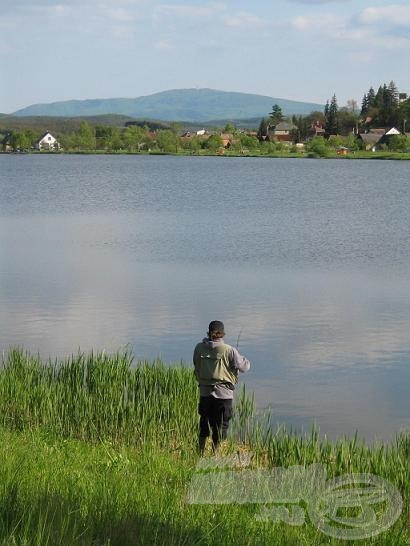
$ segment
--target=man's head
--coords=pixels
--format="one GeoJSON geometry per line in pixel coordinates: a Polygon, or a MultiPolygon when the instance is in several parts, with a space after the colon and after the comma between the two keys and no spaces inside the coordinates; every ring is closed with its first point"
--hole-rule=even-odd
{"type": "Polygon", "coordinates": [[[219,321],[215,320],[217,321],[211,321],[208,328],[208,335],[209,339],[214,340],[218,339],[223,338],[225,334],[223,322],[219,321]]]}

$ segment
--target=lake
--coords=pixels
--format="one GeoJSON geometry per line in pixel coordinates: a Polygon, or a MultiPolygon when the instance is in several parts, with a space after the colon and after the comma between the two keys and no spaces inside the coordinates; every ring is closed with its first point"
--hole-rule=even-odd
{"type": "Polygon", "coordinates": [[[129,346],[137,358],[191,362],[193,347],[205,334],[210,319],[224,320],[228,340],[252,361],[252,371],[240,378],[254,392],[258,408],[271,409],[276,421],[306,431],[314,421],[331,438],[356,432],[368,439],[391,439],[399,430],[410,429],[410,163],[389,161],[147,156],[92,156],[0,155],[0,349],[5,352],[14,344],[45,356],[66,357],[80,349],[113,351],[129,346]]]}

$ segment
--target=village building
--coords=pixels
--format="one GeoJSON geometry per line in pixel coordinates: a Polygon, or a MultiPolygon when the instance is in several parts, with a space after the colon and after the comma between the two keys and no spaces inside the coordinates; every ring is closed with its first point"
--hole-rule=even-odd
{"type": "Polygon", "coordinates": [[[368,133],[363,133],[359,134],[359,138],[363,141],[364,145],[364,149],[367,151],[371,150],[373,152],[380,148],[384,144],[389,144],[389,141],[392,136],[399,135],[403,134],[397,128],[393,127],[391,129],[387,130],[383,128],[374,128],[370,129],[368,133]]]}
{"type": "Polygon", "coordinates": [[[388,136],[399,135],[402,133],[399,130],[394,127],[392,127],[389,131],[385,132],[385,136],[388,136]]]}
{"type": "Polygon", "coordinates": [[[339,156],[344,156],[348,155],[349,151],[349,148],[342,146],[336,150],[336,154],[339,156]]]}
{"type": "Polygon", "coordinates": [[[298,128],[290,122],[282,121],[272,128],[269,128],[269,140],[280,141],[285,141],[289,142],[292,141],[292,132],[298,128]]]}
{"type": "Polygon", "coordinates": [[[384,134],[370,132],[368,133],[360,133],[358,138],[363,142],[364,150],[369,151],[375,152],[380,144],[380,142],[384,134]]]}
{"type": "Polygon", "coordinates": [[[312,138],[325,135],[325,130],[322,124],[319,120],[316,120],[310,127],[307,134],[307,138],[312,138]]]}
{"type": "Polygon", "coordinates": [[[229,133],[222,133],[220,136],[222,142],[222,146],[226,149],[228,149],[232,146],[239,144],[240,140],[239,139],[235,139],[233,135],[229,133]]]}
{"type": "Polygon", "coordinates": [[[12,135],[11,133],[7,133],[2,140],[2,151],[5,152],[9,152],[13,151],[13,147],[11,143],[11,139],[12,135]]]}
{"type": "Polygon", "coordinates": [[[54,136],[48,131],[35,143],[35,148],[40,151],[43,150],[55,151],[60,149],[60,144],[54,136]]]}

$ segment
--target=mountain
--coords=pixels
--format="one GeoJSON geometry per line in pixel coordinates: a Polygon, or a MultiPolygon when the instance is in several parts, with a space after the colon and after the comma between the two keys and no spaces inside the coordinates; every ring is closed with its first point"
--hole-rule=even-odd
{"type": "Polygon", "coordinates": [[[323,110],[323,105],[282,99],[259,95],[235,92],[228,92],[209,89],[182,89],[166,91],[132,99],[123,98],[76,100],[63,101],[47,104],[35,104],[17,111],[13,116],[63,116],[68,117],[93,116],[107,114],[119,114],[137,118],[160,119],[166,121],[205,121],[221,119],[230,119],[259,118],[268,116],[273,104],[278,104],[282,109],[284,115],[301,114],[305,115],[314,110],[323,110]]]}
{"type": "Polygon", "coordinates": [[[20,116],[8,115],[0,117],[0,130],[8,130],[23,131],[30,130],[42,132],[48,131],[60,133],[67,133],[75,131],[79,129],[82,121],[86,121],[92,126],[113,126],[117,127],[124,126],[126,122],[130,120],[129,116],[124,116],[115,114],[113,115],[109,115],[74,117],[40,116],[20,116]]]}

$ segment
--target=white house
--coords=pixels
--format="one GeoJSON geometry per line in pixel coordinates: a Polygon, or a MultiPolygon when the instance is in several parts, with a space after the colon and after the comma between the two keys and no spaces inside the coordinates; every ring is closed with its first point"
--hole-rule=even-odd
{"type": "Polygon", "coordinates": [[[60,149],[60,144],[51,133],[47,131],[35,144],[35,148],[38,150],[56,150],[60,149]]]}
{"type": "Polygon", "coordinates": [[[385,133],[386,136],[399,135],[402,133],[394,127],[393,126],[390,130],[385,133]]]}

